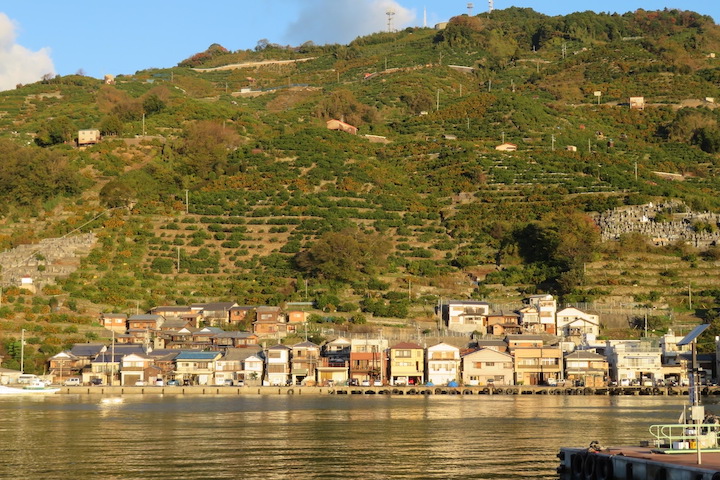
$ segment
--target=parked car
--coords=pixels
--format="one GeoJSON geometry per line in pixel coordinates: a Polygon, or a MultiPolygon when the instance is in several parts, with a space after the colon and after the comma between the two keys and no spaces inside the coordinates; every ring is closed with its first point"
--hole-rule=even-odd
{"type": "Polygon", "coordinates": [[[78,386],[82,385],[81,379],[78,377],[70,377],[72,378],[67,378],[63,383],[64,386],[78,386]]]}
{"type": "Polygon", "coordinates": [[[164,386],[164,380],[162,379],[156,379],[155,384],[155,386],[160,386],[160,387],[164,386]]]}
{"type": "Polygon", "coordinates": [[[167,386],[180,386],[180,381],[176,380],[172,379],[174,380],[168,380],[167,382],[167,386]]]}
{"type": "Polygon", "coordinates": [[[354,378],[353,378],[349,380],[348,383],[349,386],[359,386],[359,382],[358,379],[354,378]]]}
{"type": "Polygon", "coordinates": [[[135,386],[146,386],[146,382],[144,381],[136,381],[135,384],[135,386]]]}
{"type": "Polygon", "coordinates": [[[99,386],[103,384],[103,382],[101,378],[94,378],[89,382],[94,386],[99,386]]]}
{"type": "Polygon", "coordinates": [[[231,379],[225,379],[223,385],[226,386],[232,386],[234,385],[234,381],[231,379]]]}

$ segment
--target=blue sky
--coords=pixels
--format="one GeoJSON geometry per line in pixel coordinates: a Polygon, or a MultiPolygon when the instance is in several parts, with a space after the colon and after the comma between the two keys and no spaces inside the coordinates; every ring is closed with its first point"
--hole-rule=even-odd
{"type": "MultiPolygon", "coordinates": [[[[395,29],[423,25],[426,17],[428,27],[468,11],[468,1],[444,0],[226,0],[215,1],[177,0],[170,2],[158,0],[125,0],[121,2],[38,0],[0,0],[0,90],[14,88],[17,83],[32,83],[48,73],[67,75],[81,71],[99,79],[105,74],[131,74],[143,69],[169,67],[217,42],[230,50],[253,49],[261,38],[283,45],[299,45],[309,40],[317,44],[347,43],[358,36],[388,29],[388,10],[393,9],[392,23],[395,29]]],[[[576,1],[518,0],[517,4],[506,0],[495,0],[494,8],[527,7],[548,15],[562,15],[577,11],[614,12],[623,13],[641,8],[648,10],[675,8],[694,11],[713,17],[716,23],[720,20],[720,2],[716,0],[623,0],[588,0],[580,4],[576,1]]],[[[474,1],[474,15],[488,10],[488,1],[474,1]]]]}

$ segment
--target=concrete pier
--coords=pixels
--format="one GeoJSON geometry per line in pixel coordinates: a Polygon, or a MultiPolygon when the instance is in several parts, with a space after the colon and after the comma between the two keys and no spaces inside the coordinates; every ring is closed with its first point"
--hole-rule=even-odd
{"type": "Polygon", "coordinates": [[[670,454],[654,453],[651,448],[635,447],[618,447],[596,452],[578,448],[563,448],[558,455],[560,462],[558,470],[561,480],[583,480],[587,479],[606,480],[720,480],[720,453],[712,452],[702,453],[702,461],[698,465],[695,451],[691,450],[682,454],[670,454]]]}
{"type": "MultiPolygon", "coordinates": [[[[190,395],[683,395],[688,396],[688,387],[559,387],[537,386],[461,386],[457,387],[439,386],[320,386],[313,387],[303,386],[213,386],[204,385],[198,386],[104,386],[61,386],[58,394],[120,395],[129,394],[190,395]]],[[[705,387],[700,391],[703,396],[720,395],[720,387],[705,387]]]]}

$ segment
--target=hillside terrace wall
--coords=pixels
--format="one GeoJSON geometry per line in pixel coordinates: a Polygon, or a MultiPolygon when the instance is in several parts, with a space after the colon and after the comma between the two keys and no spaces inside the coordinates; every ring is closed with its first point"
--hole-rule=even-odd
{"type": "Polygon", "coordinates": [[[704,249],[720,243],[720,231],[696,232],[693,225],[697,222],[707,222],[716,229],[720,221],[720,215],[708,212],[693,212],[671,213],[672,220],[667,222],[655,222],[654,220],[659,213],[668,211],[685,209],[681,203],[666,203],[624,207],[594,215],[593,219],[600,228],[601,237],[603,241],[619,239],[621,235],[631,233],[639,233],[650,238],[655,244],[660,246],[673,244],[678,241],[687,243],[697,248],[704,249]]]}
{"type": "Polygon", "coordinates": [[[80,263],[79,259],[89,253],[97,241],[94,233],[85,234],[56,238],[44,239],[37,243],[21,245],[11,250],[0,253],[0,264],[1,270],[0,283],[4,286],[20,286],[22,277],[28,276],[33,279],[33,285],[37,288],[42,288],[45,284],[54,283],[55,278],[66,276],[75,271],[80,263]]]}

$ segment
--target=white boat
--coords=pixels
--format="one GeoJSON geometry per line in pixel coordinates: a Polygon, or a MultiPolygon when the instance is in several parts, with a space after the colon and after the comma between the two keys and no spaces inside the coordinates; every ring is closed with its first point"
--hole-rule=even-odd
{"type": "Polygon", "coordinates": [[[0,385],[0,395],[42,395],[53,394],[59,391],[61,389],[46,386],[43,382],[30,384],[20,387],[11,387],[4,385],[0,385]]]}

